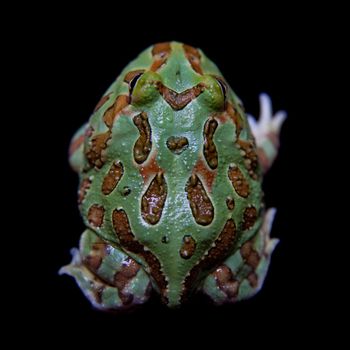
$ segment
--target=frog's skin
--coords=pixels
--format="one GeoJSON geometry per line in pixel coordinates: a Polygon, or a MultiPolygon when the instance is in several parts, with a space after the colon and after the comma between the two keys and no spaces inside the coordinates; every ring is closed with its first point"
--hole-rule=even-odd
{"type": "Polygon", "coordinates": [[[275,210],[264,210],[261,185],[262,175],[270,166],[277,153],[279,133],[285,115],[282,111],[272,117],[268,95],[261,95],[262,117],[258,123],[250,116],[251,128],[241,103],[213,63],[198,49],[176,42],[157,44],[147,49],[128,65],[102,98],[88,122],[74,136],[70,150],[70,164],[80,175],[79,206],[86,228],[81,238],[79,250],[73,249],[73,261],[59,271],[73,276],[81,289],[95,307],[103,310],[122,309],[146,302],[153,289],[160,294],[162,302],[172,308],[186,301],[194,292],[202,291],[216,303],[235,302],[253,295],[261,288],[277,240],[268,238],[275,210]]]}

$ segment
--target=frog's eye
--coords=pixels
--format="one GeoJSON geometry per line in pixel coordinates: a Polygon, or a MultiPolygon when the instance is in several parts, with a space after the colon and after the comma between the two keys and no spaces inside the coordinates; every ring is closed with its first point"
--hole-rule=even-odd
{"type": "Polygon", "coordinates": [[[128,80],[124,79],[129,85],[130,96],[132,105],[143,105],[151,103],[160,96],[158,91],[157,86],[161,80],[161,77],[157,73],[149,71],[146,72],[142,71],[135,71],[129,73],[128,80]]]}
{"type": "Polygon", "coordinates": [[[223,95],[225,100],[226,100],[227,92],[227,86],[225,82],[224,82],[222,78],[216,76],[215,78],[219,84],[221,88],[222,92],[223,95]]]}
{"type": "Polygon", "coordinates": [[[207,75],[203,77],[203,83],[206,87],[204,94],[203,92],[203,97],[210,108],[216,111],[223,110],[225,105],[227,92],[228,89],[226,84],[222,78],[215,76],[207,75]]]}
{"type": "Polygon", "coordinates": [[[124,81],[125,82],[129,84],[129,91],[130,95],[132,94],[135,86],[140,77],[143,75],[144,71],[145,70],[135,70],[137,71],[132,71],[126,74],[124,81]]]}

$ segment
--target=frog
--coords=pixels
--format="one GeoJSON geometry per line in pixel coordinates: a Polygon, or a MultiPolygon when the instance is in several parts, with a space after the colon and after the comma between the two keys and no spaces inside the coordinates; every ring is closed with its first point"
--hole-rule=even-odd
{"type": "Polygon", "coordinates": [[[153,294],[168,308],[175,308],[189,302],[197,293],[201,293],[216,305],[237,302],[254,296],[262,287],[277,240],[269,237],[276,210],[265,208],[262,187],[263,176],[271,166],[278,153],[280,129],[287,115],[283,110],[273,115],[271,101],[267,94],[260,95],[261,112],[259,120],[247,114],[241,102],[217,67],[200,49],[178,42],[164,42],[153,45],[145,50],[125,68],[99,101],[88,121],[73,136],[69,150],[69,163],[79,176],[78,205],[86,228],[80,239],[79,248],[72,248],[72,261],[58,272],[72,276],[94,308],[105,311],[123,311],[146,303],[153,294]]]}

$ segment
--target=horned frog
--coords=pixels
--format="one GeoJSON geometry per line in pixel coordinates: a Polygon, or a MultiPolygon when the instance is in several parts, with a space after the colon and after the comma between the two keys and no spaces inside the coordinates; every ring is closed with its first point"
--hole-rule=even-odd
{"type": "Polygon", "coordinates": [[[122,310],[147,301],[153,289],[159,294],[163,303],[171,307],[184,303],[197,291],[203,292],[216,304],[238,301],[252,296],[259,291],[264,281],[272,252],[278,240],[269,238],[275,209],[264,210],[261,185],[263,173],[270,167],[277,153],[280,128],[286,116],[285,112],[271,113],[271,103],[267,95],[261,95],[261,116],[259,121],[245,114],[242,104],[214,64],[200,50],[181,43],[172,42],[157,44],[145,50],[127,66],[101,99],[87,124],[81,127],[73,138],[70,148],[70,164],[80,177],[78,201],[82,217],[87,228],[81,237],[79,249],[72,249],[73,259],[70,264],[61,268],[60,273],[73,276],[85,295],[96,308],[104,310],[122,310]]]}

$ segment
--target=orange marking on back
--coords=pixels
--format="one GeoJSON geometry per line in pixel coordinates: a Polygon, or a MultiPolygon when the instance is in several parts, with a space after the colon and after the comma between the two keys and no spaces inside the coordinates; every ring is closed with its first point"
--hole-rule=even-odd
{"type": "Polygon", "coordinates": [[[156,157],[157,153],[155,151],[148,160],[144,163],[139,168],[140,173],[144,180],[145,185],[147,182],[148,184],[149,179],[162,170],[159,166],[157,162],[156,157]]]}
{"type": "Polygon", "coordinates": [[[209,193],[211,193],[213,183],[215,178],[217,174],[217,170],[210,170],[206,164],[202,157],[200,157],[197,162],[193,170],[193,174],[199,174],[201,178],[202,181],[207,188],[209,193]]]}

